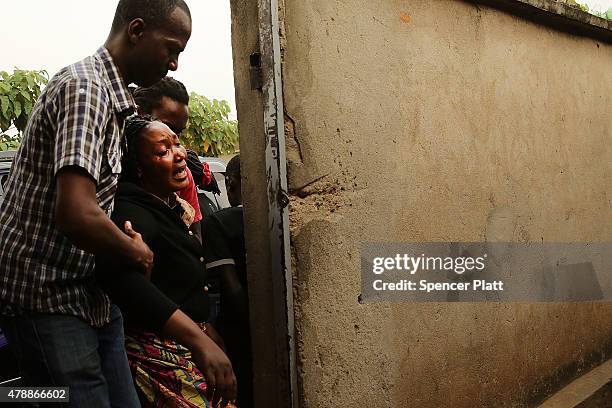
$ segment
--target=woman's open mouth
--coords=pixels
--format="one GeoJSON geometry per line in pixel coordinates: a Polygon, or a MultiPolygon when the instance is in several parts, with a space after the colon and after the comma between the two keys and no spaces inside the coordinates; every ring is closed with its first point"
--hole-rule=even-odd
{"type": "Polygon", "coordinates": [[[173,178],[178,181],[182,181],[186,179],[187,178],[186,165],[183,165],[176,169],[174,173],[173,174],[173,178]]]}

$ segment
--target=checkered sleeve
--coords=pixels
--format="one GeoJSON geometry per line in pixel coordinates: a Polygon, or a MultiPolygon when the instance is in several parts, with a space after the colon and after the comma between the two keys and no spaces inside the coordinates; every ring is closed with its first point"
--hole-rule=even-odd
{"type": "Polygon", "coordinates": [[[56,121],[57,125],[55,151],[55,165],[54,169],[55,175],[61,169],[68,166],[78,166],[87,171],[97,183],[100,178],[101,165],[103,162],[105,129],[108,118],[110,105],[108,96],[102,87],[91,80],[85,79],[71,79],[61,88],[56,97],[57,109],[56,121]]]}

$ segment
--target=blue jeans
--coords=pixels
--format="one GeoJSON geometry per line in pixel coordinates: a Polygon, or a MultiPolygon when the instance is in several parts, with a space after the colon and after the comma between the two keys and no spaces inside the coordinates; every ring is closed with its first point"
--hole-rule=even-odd
{"type": "MultiPolygon", "coordinates": [[[[95,328],[75,316],[33,313],[16,317],[2,317],[0,324],[16,356],[22,376],[24,386],[69,386],[70,407],[122,407],[140,407],[128,364],[124,343],[123,320],[119,307],[113,305],[111,309],[111,322],[100,328],[95,328]]],[[[44,407],[50,406],[45,402],[44,407]]]]}

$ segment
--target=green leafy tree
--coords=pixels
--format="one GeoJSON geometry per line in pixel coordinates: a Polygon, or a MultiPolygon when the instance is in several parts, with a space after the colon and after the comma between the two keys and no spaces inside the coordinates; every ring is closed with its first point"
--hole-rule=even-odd
{"type": "Polygon", "coordinates": [[[20,70],[15,68],[13,73],[10,74],[4,71],[0,71],[0,150],[7,150],[17,148],[20,142],[22,133],[25,129],[28,119],[33,107],[41,92],[42,87],[46,85],[48,81],[48,75],[46,71],[36,71],[20,70]],[[16,128],[18,133],[14,135],[10,135],[6,133],[12,127],[16,128]]]}
{"type": "Polygon", "coordinates": [[[181,136],[181,141],[186,147],[191,149],[204,156],[211,156],[215,157],[221,155],[234,153],[237,149],[239,139],[237,122],[229,119],[231,108],[228,102],[224,100],[210,100],[203,96],[192,92],[190,96],[189,109],[190,113],[187,127],[183,132],[181,136]]]}
{"type": "Polygon", "coordinates": [[[574,0],[564,0],[565,3],[573,7],[578,8],[585,12],[589,12],[589,8],[587,5],[581,4],[574,0]]]}

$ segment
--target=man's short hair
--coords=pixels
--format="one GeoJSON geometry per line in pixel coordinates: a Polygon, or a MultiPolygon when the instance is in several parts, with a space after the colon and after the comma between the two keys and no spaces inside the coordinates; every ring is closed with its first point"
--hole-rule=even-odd
{"type": "Polygon", "coordinates": [[[160,106],[162,97],[166,96],[174,101],[188,105],[189,101],[189,95],[185,87],[181,82],[170,77],[166,77],[149,87],[140,87],[134,90],[133,95],[135,101],[139,108],[144,112],[151,114],[154,109],[160,106]]]}
{"type": "Polygon", "coordinates": [[[118,4],[112,25],[112,31],[114,32],[128,24],[131,21],[137,18],[143,19],[146,23],[155,27],[161,25],[174,11],[178,6],[191,18],[190,10],[184,0],[120,0],[118,4]]]}

